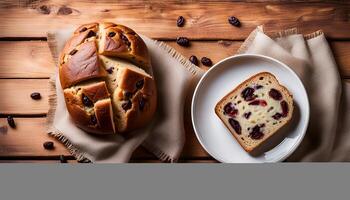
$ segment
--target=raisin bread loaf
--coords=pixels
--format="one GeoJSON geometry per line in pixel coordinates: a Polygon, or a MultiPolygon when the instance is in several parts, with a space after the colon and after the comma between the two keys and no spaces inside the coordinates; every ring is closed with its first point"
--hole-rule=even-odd
{"type": "Polygon", "coordinates": [[[73,35],[67,42],[61,53],[59,63],[59,74],[61,85],[63,89],[67,109],[77,126],[86,131],[91,133],[102,134],[119,133],[126,132],[142,127],[151,121],[155,113],[157,102],[157,93],[147,48],[141,37],[128,27],[111,23],[91,23],[80,26],[73,35]]]}
{"type": "Polygon", "coordinates": [[[275,76],[267,72],[262,72],[253,76],[242,83],[218,102],[215,108],[215,112],[240,144],[247,152],[251,152],[260,145],[264,143],[282,127],[290,121],[293,113],[293,98],[289,91],[284,86],[280,85],[275,76]]]}

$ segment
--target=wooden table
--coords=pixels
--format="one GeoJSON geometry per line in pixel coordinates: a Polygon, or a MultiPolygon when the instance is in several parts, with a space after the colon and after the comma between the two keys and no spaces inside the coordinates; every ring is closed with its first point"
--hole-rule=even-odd
{"type": "MultiPolygon", "coordinates": [[[[274,31],[287,28],[297,27],[304,33],[309,33],[321,29],[325,32],[333,50],[342,78],[350,80],[350,4],[342,1],[315,1],[308,3],[288,3],[275,1],[244,2],[205,2],[165,1],[161,3],[154,1],[115,2],[111,0],[105,0],[98,3],[93,3],[87,0],[67,1],[57,1],[51,0],[43,1],[20,0],[0,2],[0,109],[0,125],[7,124],[6,119],[7,115],[13,115],[17,124],[16,130],[9,128],[7,133],[0,133],[0,162],[59,162],[59,156],[63,155],[71,162],[76,162],[65,147],[45,133],[45,123],[48,105],[49,78],[55,67],[52,61],[46,39],[46,31],[98,20],[104,20],[124,24],[132,28],[139,33],[164,41],[187,57],[194,55],[200,58],[206,56],[212,59],[214,63],[233,54],[252,30],[258,25],[264,24],[267,31],[274,31]],[[178,46],[174,40],[179,36],[185,36],[191,38],[191,47],[187,48],[178,46]],[[240,28],[234,27],[227,23],[227,18],[232,15],[236,16],[243,23],[240,28]],[[45,150],[41,145],[47,140],[55,141],[56,148],[52,150],[45,150]],[[176,27],[176,18],[181,15],[187,19],[184,28],[176,27]],[[34,90],[42,93],[43,99],[39,101],[31,100],[30,95],[34,90]]],[[[185,119],[186,129],[186,143],[179,162],[216,162],[204,150],[198,142],[191,127],[188,115],[185,119]]],[[[132,156],[132,162],[158,162],[155,157],[140,146],[132,156]]]]}

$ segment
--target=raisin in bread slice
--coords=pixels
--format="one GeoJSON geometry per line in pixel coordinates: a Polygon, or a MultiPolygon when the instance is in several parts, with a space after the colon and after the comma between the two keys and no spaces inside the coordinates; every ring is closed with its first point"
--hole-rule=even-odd
{"type": "Polygon", "coordinates": [[[240,144],[247,152],[251,152],[259,146],[264,143],[281,128],[290,121],[293,113],[293,98],[289,91],[284,86],[280,85],[275,76],[267,72],[262,72],[251,77],[242,83],[218,102],[215,108],[215,112],[240,144]]]}

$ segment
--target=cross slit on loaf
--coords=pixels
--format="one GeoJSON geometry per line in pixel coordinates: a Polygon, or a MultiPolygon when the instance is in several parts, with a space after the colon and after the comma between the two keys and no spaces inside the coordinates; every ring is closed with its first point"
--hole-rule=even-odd
{"type": "Polygon", "coordinates": [[[154,78],[152,72],[150,57],[146,45],[140,36],[128,27],[122,25],[111,23],[90,23],[81,26],[75,30],[71,38],[66,42],[65,46],[60,55],[59,62],[59,76],[61,85],[63,89],[67,109],[72,119],[78,127],[88,132],[98,134],[107,134],[128,132],[144,126],[152,120],[157,106],[157,92],[154,78]]]}

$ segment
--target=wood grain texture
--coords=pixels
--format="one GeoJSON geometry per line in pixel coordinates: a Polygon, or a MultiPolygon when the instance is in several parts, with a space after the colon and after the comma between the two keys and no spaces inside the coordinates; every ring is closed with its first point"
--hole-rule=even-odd
{"type": "MultiPolygon", "coordinates": [[[[179,160],[178,163],[205,163],[203,164],[208,163],[218,163],[218,161],[210,159],[196,160],[187,159],[185,160],[179,160]]],[[[132,160],[129,162],[134,163],[162,163],[161,161],[157,160],[132,160]]]]}
{"type": "MultiPolygon", "coordinates": [[[[0,55],[0,78],[49,78],[54,71],[54,65],[50,55],[49,49],[46,41],[8,41],[4,42],[0,42],[0,49],[2,53],[0,55]]],[[[175,49],[186,57],[190,57],[192,55],[196,55],[199,59],[204,56],[206,56],[212,59],[215,64],[222,59],[235,54],[235,53],[242,43],[239,41],[233,41],[221,40],[219,41],[195,41],[191,42],[191,46],[187,48],[179,46],[173,41],[166,41],[167,44],[175,48],[175,49]]],[[[330,43],[336,60],[339,66],[341,77],[350,78],[350,41],[331,41],[330,43]]]]}
{"type": "MultiPolygon", "coordinates": [[[[60,160],[40,160],[42,159],[33,160],[35,159],[31,160],[25,160],[17,159],[19,160],[15,159],[17,160],[0,160],[0,163],[23,163],[21,164],[28,163],[34,163],[41,164],[39,163],[46,164],[61,164],[60,160]]],[[[76,164],[79,163],[75,160],[67,160],[67,163],[72,164],[76,164]]],[[[63,162],[62,164],[64,164],[63,162]]]]}
{"type": "MultiPolygon", "coordinates": [[[[7,126],[6,118],[0,118],[0,158],[6,157],[23,156],[30,156],[43,157],[63,155],[70,156],[69,151],[57,140],[46,133],[45,127],[46,118],[14,118],[17,128],[13,129],[7,126]],[[47,150],[43,148],[43,143],[46,141],[54,141],[55,149],[53,150],[47,150]],[[7,131],[3,130],[7,128],[7,131]]],[[[186,143],[180,159],[206,158],[210,157],[204,150],[198,142],[192,130],[187,125],[186,130],[186,143]]],[[[154,155],[150,153],[141,146],[133,154],[132,159],[157,159],[154,155]]]]}
{"type": "Polygon", "coordinates": [[[65,155],[69,156],[70,154],[63,144],[56,142],[54,143],[55,149],[53,150],[47,150],[43,148],[43,143],[47,141],[54,141],[56,140],[45,133],[45,118],[14,118],[17,127],[14,129],[7,126],[7,122],[5,118],[0,118],[0,126],[2,127],[6,126],[8,131],[1,131],[0,136],[0,157],[13,156],[50,156],[65,155]]]}
{"type": "MultiPolygon", "coordinates": [[[[69,153],[60,143],[55,151],[47,151],[42,148],[42,143],[47,140],[52,139],[45,132],[45,118],[14,118],[18,127],[17,129],[10,129],[9,127],[7,134],[1,133],[0,136],[0,157],[5,156],[38,156],[63,155],[69,155],[69,153]]],[[[0,79],[0,86],[4,86],[4,88],[14,88],[11,86],[6,86],[7,84],[12,85],[23,86],[15,89],[18,90],[5,90],[7,91],[6,95],[0,98],[0,106],[11,104],[8,106],[0,108],[2,113],[7,109],[9,113],[11,110],[16,114],[24,114],[31,115],[35,114],[46,113],[48,109],[47,101],[44,101],[47,96],[48,88],[42,86],[48,86],[48,79],[25,79],[19,81],[15,79],[0,79]],[[36,101],[29,99],[29,94],[19,98],[17,94],[28,94],[31,92],[25,92],[29,88],[42,88],[42,94],[44,99],[41,101],[36,101]],[[35,104],[38,104],[35,111],[33,108],[35,104]],[[15,107],[11,105],[16,105],[15,107]]],[[[202,158],[206,158],[210,157],[200,145],[197,140],[192,129],[189,116],[185,116],[185,123],[186,143],[180,159],[202,158]]],[[[154,159],[156,158],[140,146],[134,153],[133,158],[154,159]]],[[[2,118],[0,120],[0,125],[6,125],[6,119],[2,118]]]]}
{"type": "Polygon", "coordinates": [[[112,0],[106,0],[97,2],[85,0],[71,1],[65,0],[27,1],[2,1],[0,5],[0,18],[2,19],[0,37],[45,37],[48,30],[53,30],[69,26],[75,26],[79,24],[98,20],[111,21],[127,25],[139,32],[153,38],[173,39],[181,35],[196,39],[221,39],[242,40],[258,25],[265,24],[266,30],[273,30],[297,27],[304,32],[312,32],[322,28],[329,37],[339,39],[350,38],[350,7],[348,3],[336,2],[315,3],[261,2],[248,3],[244,2],[192,2],[188,3],[175,1],[171,2],[147,1],[142,2],[138,1],[116,2],[112,0]],[[232,15],[238,17],[243,25],[239,28],[233,27],[227,22],[227,18],[232,15]],[[185,27],[179,29],[176,25],[176,20],[179,15],[185,16],[186,20],[185,27]]]}
{"type": "MultiPolygon", "coordinates": [[[[246,2],[216,1],[196,1],[169,0],[160,2],[155,0],[143,1],[117,1],[109,0],[97,1],[80,0],[74,1],[62,0],[23,0],[17,1],[5,0],[0,2],[0,41],[0,89],[2,96],[0,100],[0,163],[7,162],[14,162],[25,163],[29,162],[58,163],[58,155],[64,155],[71,159],[68,163],[76,163],[66,148],[60,143],[45,133],[45,116],[48,109],[48,79],[55,69],[46,41],[25,41],[31,38],[44,40],[48,31],[98,20],[112,21],[130,26],[138,32],[153,38],[164,40],[186,57],[196,55],[199,59],[204,56],[211,58],[215,63],[224,58],[234,54],[245,38],[257,25],[264,24],[267,32],[293,27],[297,27],[306,34],[322,28],[329,39],[343,78],[350,78],[350,3],[346,1],[321,1],[315,0],[293,3],[282,1],[254,0],[246,2]],[[16,129],[8,128],[5,133],[1,127],[7,124],[4,117],[8,114],[14,114],[17,125],[16,129]],[[180,47],[173,41],[179,36],[186,36],[193,40],[189,48],[180,47]],[[234,27],[227,23],[227,18],[232,15],[236,16],[243,23],[240,28],[234,27]],[[51,151],[45,150],[41,144],[48,140],[54,140],[56,148],[51,151]],[[185,27],[179,29],[176,25],[176,20],[179,15],[185,16],[186,20],[185,27]],[[29,94],[36,90],[42,94],[43,99],[39,101],[32,100],[29,94]]],[[[193,132],[189,115],[185,117],[186,143],[179,162],[215,163],[199,144],[193,132]]],[[[131,162],[141,163],[145,162],[158,163],[156,157],[140,146],[133,154],[131,162]]]]}
{"type": "Polygon", "coordinates": [[[1,95],[5,98],[0,98],[0,114],[4,115],[8,114],[33,115],[33,114],[38,115],[45,115],[48,111],[48,106],[49,84],[49,79],[0,79],[0,87],[1,95]],[[33,100],[30,96],[32,92],[40,92],[42,97],[40,100],[33,100]]]}
{"type": "MultiPolygon", "coordinates": [[[[19,160],[0,160],[0,163],[34,163],[51,164],[61,164],[60,161],[60,160],[25,160],[17,159],[19,160]]],[[[178,163],[219,163],[215,160],[179,160],[178,163]]],[[[132,163],[162,163],[161,161],[157,160],[135,160],[133,159],[129,162],[132,163]]],[[[79,163],[75,160],[67,160],[67,163],[72,164],[84,164],[86,163],[79,163]]],[[[88,163],[85,164],[89,164],[90,163],[88,163]]]]}
{"type": "Polygon", "coordinates": [[[331,42],[330,45],[332,49],[334,56],[339,68],[340,75],[344,78],[350,78],[350,41],[339,41],[335,42],[331,42]]]}
{"type": "Polygon", "coordinates": [[[49,74],[53,72],[55,67],[53,63],[51,55],[48,46],[47,42],[39,41],[1,41],[0,44],[0,52],[2,52],[0,55],[0,78],[9,78],[14,77],[21,78],[19,77],[34,78],[40,78],[49,77],[49,74]]]}

